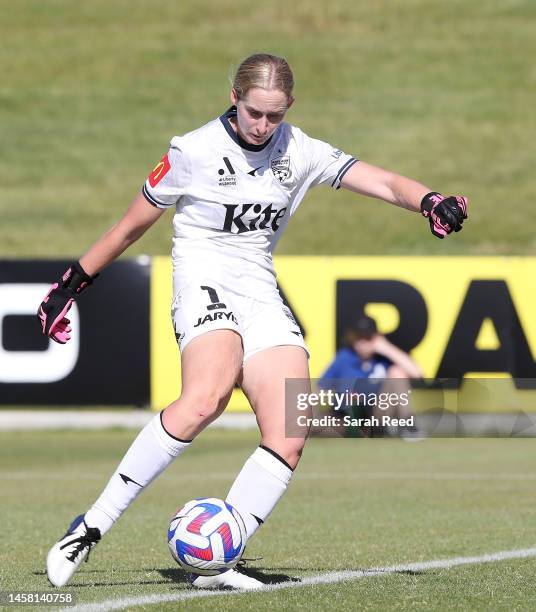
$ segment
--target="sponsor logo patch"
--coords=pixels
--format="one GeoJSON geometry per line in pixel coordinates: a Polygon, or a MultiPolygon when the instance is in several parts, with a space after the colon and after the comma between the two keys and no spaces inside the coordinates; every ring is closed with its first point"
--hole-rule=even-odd
{"type": "Polygon", "coordinates": [[[225,169],[221,168],[217,171],[220,177],[218,181],[219,186],[224,187],[233,186],[237,186],[237,180],[236,173],[228,157],[224,157],[222,158],[227,170],[227,174],[225,169]]]}
{"type": "Polygon", "coordinates": [[[221,320],[225,320],[235,322],[233,323],[238,324],[237,320],[233,312],[222,312],[220,311],[213,314],[208,314],[203,317],[199,317],[197,323],[193,327],[197,327],[206,323],[221,320]]]}
{"type": "Polygon", "coordinates": [[[218,185],[221,187],[233,187],[237,185],[237,179],[236,175],[227,175],[218,179],[218,185]]]}
{"type": "Polygon", "coordinates": [[[169,161],[167,152],[156,166],[151,173],[148,178],[150,186],[154,188],[163,178],[169,171],[171,167],[169,161]]]}
{"type": "Polygon", "coordinates": [[[241,233],[250,231],[267,229],[276,232],[279,228],[281,221],[285,214],[287,207],[279,209],[270,204],[263,208],[261,204],[248,203],[243,205],[235,204],[224,204],[226,211],[223,230],[233,233],[241,233]]]}

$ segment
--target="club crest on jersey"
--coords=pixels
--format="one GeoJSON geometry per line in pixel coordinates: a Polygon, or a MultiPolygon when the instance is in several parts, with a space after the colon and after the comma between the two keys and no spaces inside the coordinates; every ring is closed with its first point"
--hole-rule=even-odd
{"type": "Polygon", "coordinates": [[[151,173],[148,178],[150,186],[154,188],[163,178],[167,174],[171,168],[167,152],[156,166],[151,173]]]}
{"type": "Polygon", "coordinates": [[[281,184],[291,176],[290,163],[290,156],[281,156],[271,160],[271,169],[277,179],[278,179],[281,184]]]}

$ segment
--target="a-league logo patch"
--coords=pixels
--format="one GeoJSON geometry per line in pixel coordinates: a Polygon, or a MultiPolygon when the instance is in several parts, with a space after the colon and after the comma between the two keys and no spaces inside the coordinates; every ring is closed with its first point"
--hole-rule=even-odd
{"type": "Polygon", "coordinates": [[[288,179],[291,175],[290,164],[290,156],[282,156],[271,160],[271,168],[274,175],[281,183],[288,179]]]}
{"type": "Polygon", "coordinates": [[[156,166],[151,173],[148,178],[150,186],[154,188],[162,179],[169,171],[171,167],[169,161],[167,152],[156,166]]]}

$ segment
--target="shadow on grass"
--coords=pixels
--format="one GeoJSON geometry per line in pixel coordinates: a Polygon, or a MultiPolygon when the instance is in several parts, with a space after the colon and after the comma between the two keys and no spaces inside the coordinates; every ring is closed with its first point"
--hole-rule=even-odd
{"type": "MultiPolygon", "coordinates": [[[[125,569],[119,570],[119,574],[129,573],[139,575],[143,573],[146,579],[118,580],[109,579],[103,581],[100,575],[110,576],[109,570],[93,569],[83,570],[78,576],[79,580],[92,574],[94,579],[88,582],[78,583],[68,585],[68,589],[82,589],[92,587],[138,586],[149,585],[154,586],[161,585],[190,586],[189,574],[178,568],[142,568],[138,569],[125,569]],[[161,578],[148,578],[151,573],[159,574],[161,578]]],[[[302,571],[335,571],[328,568],[305,568],[291,567],[268,568],[260,567],[254,568],[249,567],[240,569],[243,573],[267,585],[286,583],[301,583],[301,578],[282,573],[281,570],[302,571]]],[[[401,570],[391,571],[385,573],[418,576],[429,572],[424,571],[399,569],[401,570]]],[[[368,574],[375,576],[383,572],[370,568],[353,568],[364,573],[364,577],[368,574]]],[[[31,573],[36,576],[46,576],[46,571],[38,570],[31,573]]]]}
{"type": "Polygon", "coordinates": [[[243,570],[247,575],[265,584],[274,584],[288,582],[299,582],[302,580],[297,577],[293,577],[283,573],[275,573],[271,571],[269,572],[264,568],[254,568],[248,567],[247,569],[243,570]]]}
{"type": "MultiPolygon", "coordinates": [[[[240,569],[243,573],[265,584],[273,584],[285,582],[300,582],[299,578],[289,576],[286,574],[262,571],[248,567],[247,569],[240,569]]],[[[188,574],[179,569],[174,569],[167,568],[156,570],[165,578],[175,583],[185,583],[189,584],[188,574]]]]}
{"type": "MultiPolygon", "coordinates": [[[[304,578],[292,577],[286,574],[278,573],[268,573],[274,570],[281,572],[286,571],[312,573],[310,572],[329,573],[335,573],[339,571],[353,571],[362,572],[365,576],[369,575],[374,576],[384,572],[381,570],[373,568],[355,568],[336,569],[328,567],[277,567],[267,568],[261,567],[252,568],[248,567],[245,573],[257,579],[266,584],[271,584],[290,581],[295,582],[299,582],[304,578]]],[[[427,574],[430,570],[419,570],[401,569],[396,571],[390,570],[384,570],[388,574],[398,574],[416,576],[427,574]]]]}

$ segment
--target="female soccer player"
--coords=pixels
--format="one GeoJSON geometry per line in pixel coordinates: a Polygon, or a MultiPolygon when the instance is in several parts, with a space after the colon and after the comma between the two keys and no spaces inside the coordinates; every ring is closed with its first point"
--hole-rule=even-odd
{"type": "MultiPolygon", "coordinates": [[[[308,354],[298,326],[278,293],[272,255],[275,245],[309,188],[323,184],[375,197],[425,215],[429,220],[432,233],[440,238],[460,230],[467,215],[467,200],[460,196],[445,197],[417,182],[360,161],[282,121],[293,102],[293,75],[285,59],[266,54],[256,54],[244,60],[238,68],[231,92],[232,107],[220,117],[183,136],[171,139],[170,147],[120,221],[108,231],[53,285],[38,311],[44,334],[61,344],[69,340],[70,328],[66,313],[81,291],[90,285],[97,274],[144,234],[171,207],[175,207],[172,257],[174,288],[172,316],[182,359],[182,395],[152,419],[134,441],[98,499],[88,511],[74,520],[64,537],[52,547],[47,558],[48,578],[53,585],[64,586],[90,551],[145,487],[192,444],[195,437],[225,409],[236,382],[240,384],[254,411],[261,435],[261,444],[248,459],[230,489],[226,500],[242,514],[249,539],[268,517],[287,487],[301,455],[305,439],[285,437],[285,378],[308,379],[308,354]]],[[[217,576],[192,576],[194,587],[252,589],[262,587],[262,583],[233,569],[217,576]]]]}

